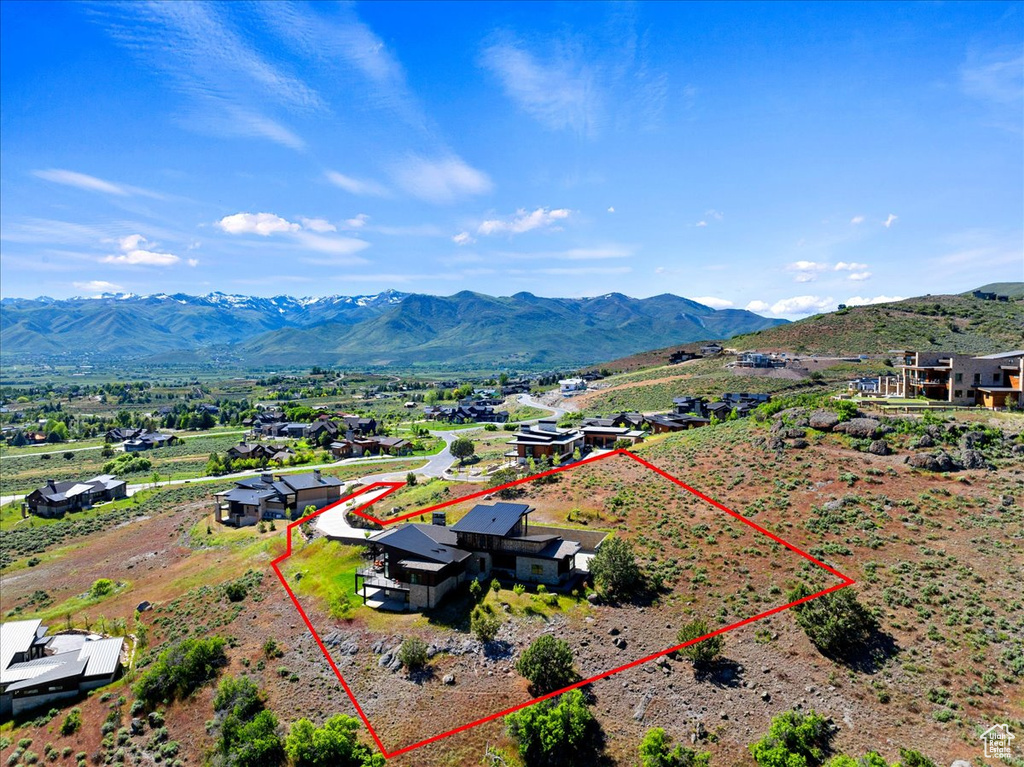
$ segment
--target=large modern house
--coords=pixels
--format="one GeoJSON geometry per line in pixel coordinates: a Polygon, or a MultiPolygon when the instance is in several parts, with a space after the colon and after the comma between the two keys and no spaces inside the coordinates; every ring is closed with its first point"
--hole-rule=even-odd
{"type": "Polygon", "coordinates": [[[896,367],[900,378],[895,385],[879,386],[880,393],[902,397],[919,397],[961,405],[979,405],[990,408],[1018,407],[1024,404],[1024,349],[976,357],[968,355],[936,352],[902,352],[902,363],[896,367]]]}
{"type": "Polygon", "coordinates": [[[536,426],[525,425],[515,434],[514,438],[506,443],[515,449],[505,452],[506,457],[515,459],[519,464],[526,464],[530,458],[537,460],[547,457],[553,466],[573,455],[574,450],[584,448],[584,433],[577,429],[558,428],[556,419],[540,419],[536,426]]]}
{"type": "Polygon", "coordinates": [[[280,475],[265,473],[258,476],[237,480],[235,488],[215,495],[215,511],[217,520],[222,523],[239,527],[257,524],[261,520],[283,519],[291,511],[302,510],[311,505],[319,509],[339,500],[342,482],[335,477],[323,476],[318,469],[308,473],[280,475]]]}
{"type": "Polygon", "coordinates": [[[52,704],[57,701],[76,697],[83,693],[115,681],[121,674],[123,641],[121,637],[106,638],[78,633],[47,636],[47,628],[37,620],[6,621],[0,625],[0,718],[4,719],[52,704]]]}
{"type": "Polygon", "coordinates": [[[127,497],[126,482],[112,475],[100,475],[89,480],[81,481],[60,481],[48,480],[45,485],[29,493],[25,500],[29,512],[42,517],[62,517],[67,513],[89,508],[98,503],[127,497]]]}
{"type": "Polygon", "coordinates": [[[575,557],[581,550],[581,544],[546,530],[538,534],[530,534],[528,516],[534,510],[526,504],[501,502],[477,505],[452,527],[445,526],[443,513],[435,515],[435,524],[408,523],[379,532],[367,539],[376,556],[373,568],[356,571],[355,587],[366,603],[382,604],[389,603],[414,610],[434,608],[446,594],[465,581],[497,575],[522,583],[534,583],[558,586],[576,575],[575,557]]]}

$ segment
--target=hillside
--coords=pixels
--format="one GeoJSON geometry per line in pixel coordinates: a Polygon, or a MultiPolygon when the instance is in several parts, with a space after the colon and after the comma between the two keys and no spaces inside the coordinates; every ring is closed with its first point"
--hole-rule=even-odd
{"type": "MultiPolygon", "coordinates": [[[[987,284],[974,289],[979,292],[986,292],[995,293],[998,295],[1005,295],[1013,299],[1017,299],[1024,298],[1024,282],[999,282],[987,284]]],[[[963,295],[969,295],[974,291],[969,291],[963,295]]]]}
{"type": "Polygon", "coordinates": [[[730,340],[729,346],[740,350],[753,349],[825,354],[872,354],[900,348],[979,354],[1024,348],[1024,301],[1001,302],[976,299],[969,295],[937,295],[913,298],[891,303],[854,307],[811,317],[785,325],[739,336],[730,340]]]}
{"type": "Polygon", "coordinates": [[[667,294],[639,300],[615,293],[589,299],[544,298],[523,292],[510,297],[493,297],[465,291],[448,297],[388,292],[373,296],[298,299],[285,296],[262,298],[216,294],[200,297],[183,295],[107,296],[95,299],[4,299],[0,331],[0,346],[6,359],[55,357],[69,354],[95,362],[97,356],[144,358],[165,364],[196,364],[204,360],[229,359],[241,366],[326,365],[389,365],[554,367],[582,365],[659,346],[764,329],[784,322],[739,310],[715,310],[691,300],[667,294]]]}

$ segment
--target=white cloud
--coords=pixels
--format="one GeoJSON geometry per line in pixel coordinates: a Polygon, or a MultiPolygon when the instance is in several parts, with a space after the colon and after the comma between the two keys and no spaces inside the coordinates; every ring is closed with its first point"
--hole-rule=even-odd
{"type": "Polygon", "coordinates": [[[165,199],[162,195],[155,192],[137,187],[112,182],[89,175],[63,169],[32,170],[34,176],[47,181],[88,191],[97,192],[119,196],[143,196],[158,199],[165,199]]]}
{"type": "Polygon", "coordinates": [[[319,218],[309,218],[299,217],[304,229],[320,233],[334,232],[337,231],[336,227],[325,219],[319,218]]]}
{"type": "Polygon", "coordinates": [[[354,195],[383,197],[388,195],[388,191],[385,186],[375,181],[366,179],[359,179],[334,171],[327,171],[325,175],[328,180],[336,186],[354,195]]]}
{"type": "Polygon", "coordinates": [[[898,218],[898,216],[890,213],[887,218],[882,224],[882,225],[888,229],[898,218]]]}
{"type": "Polygon", "coordinates": [[[733,307],[734,303],[726,299],[709,296],[705,296],[703,297],[695,297],[690,300],[696,301],[696,302],[715,309],[723,309],[733,307]]]}
{"type": "Polygon", "coordinates": [[[244,234],[256,234],[262,236],[267,236],[278,233],[295,232],[300,230],[300,225],[289,221],[272,213],[237,213],[223,218],[217,222],[217,226],[227,233],[235,235],[244,234]]]}
{"type": "Polygon", "coordinates": [[[864,222],[866,216],[860,215],[856,215],[851,219],[850,224],[853,225],[858,225],[864,222]]]}
{"type": "Polygon", "coordinates": [[[748,303],[745,308],[749,311],[764,315],[770,315],[789,318],[805,316],[831,310],[835,305],[832,297],[822,297],[810,295],[804,295],[779,300],[771,304],[760,300],[754,300],[748,303]]]}
{"type": "Polygon", "coordinates": [[[834,269],[836,271],[862,271],[868,269],[868,265],[866,264],[855,262],[846,262],[840,261],[835,264],[834,269]]]}
{"type": "MultiPolygon", "coordinates": [[[[308,250],[340,256],[347,256],[358,252],[368,247],[369,243],[360,239],[349,237],[325,236],[304,231],[300,231],[293,235],[297,244],[308,250]]],[[[363,258],[350,258],[343,261],[338,261],[335,263],[365,263],[363,258]]]]}
{"type": "Polygon", "coordinates": [[[706,227],[708,223],[704,220],[700,220],[693,225],[696,227],[706,227]]]}
{"type": "Polygon", "coordinates": [[[615,213],[615,209],[612,205],[607,208],[607,212],[610,213],[615,213]]]}
{"type": "Polygon", "coordinates": [[[140,246],[148,241],[141,235],[135,234],[121,238],[118,243],[121,253],[116,255],[108,255],[100,260],[104,263],[124,265],[169,266],[180,261],[179,257],[172,254],[143,249],[140,246]]]}
{"type": "Polygon", "coordinates": [[[766,302],[759,300],[752,300],[745,306],[745,310],[760,314],[768,313],[771,309],[771,306],[766,302]]]}
{"type": "Polygon", "coordinates": [[[724,219],[724,214],[721,212],[714,209],[708,209],[704,214],[706,219],[709,218],[720,221],[724,219]]]}
{"type": "Polygon", "coordinates": [[[889,296],[881,295],[873,297],[866,297],[856,296],[848,298],[844,303],[848,306],[854,306],[875,304],[886,303],[904,300],[904,297],[898,296],[889,296]]]}
{"type": "Polygon", "coordinates": [[[197,267],[199,264],[199,259],[195,258],[189,258],[187,261],[189,267],[197,267]]]}
{"type": "Polygon", "coordinates": [[[552,46],[554,52],[549,60],[543,62],[514,41],[490,46],[483,51],[482,62],[499,80],[507,96],[525,112],[551,130],[569,129],[579,135],[594,135],[603,110],[602,89],[595,84],[595,71],[583,61],[578,51],[561,46],[552,46]]]}
{"type": "Polygon", "coordinates": [[[554,226],[558,222],[567,219],[571,212],[567,209],[556,209],[538,208],[530,213],[521,208],[517,210],[515,216],[509,219],[491,219],[483,221],[478,228],[478,234],[489,235],[505,233],[516,234],[527,232],[536,229],[554,226]]]}
{"type": "Polygon", "coordinates": [[[363,228],[369,220],[370,216],[363,213],[359,213],[354,217],[346,220],[345,223],[347,227],[356,229],[363,228]]]}
{"type": "Polygon", "coordinates": [[[437,204],[448,203],[463,197],[481,194],[491,191],[493,185],[489,177],[483,172],[471,167],[460,158],[453,156],[440,159],[430,159],[413,155],[393,167],[392,174],[395,181],[404,191],[420,199],[437,204]]]}
{"type": "Polygon", "coordinates": [[[585,248],[576,248],[567,250],[558,255],[566,259],[571,260],[606,259],[617,258],[628,258],[635,254],[636,249],[632,247],[622,246],[606,246],[608,247],[585,248]]]}
{"type": "Polygon", "coordinates": [[[56,183],[74,187],[88,191],[94,191],[121,196],[127,196],[128,192],[124,187],[92,176],[67,170],[58,169],[34,170],[32,174],[39,178],[56,183]]]}
{"type": "Polygon", "coordinates": [[[786,271],[795,273],[795,281],[800,283],[813,282],[817,277],[817,273],[828,269],[828,265],[824,263],[804,260],[799,260],[789,264],[785,267],[786,271]]]}
{"type": "Polygon", "coordinates": [[[462,231],[452,237],[452,241],[459,246],[469,245],[475,243],[476,241],[468,232],[462,231]]]}
{"type": "Polygon", "coordinates": [[[89,291],[93,291],[99,293],[109,293],[122,291],[123,287],[117,284],[102,280],[93,280],[85,282],[74,282],[73,285],[76,289],[89,291]]]}
{"type": "Polygon", "coordinates": [[[853,281],[861,281],[869,279],[872,275],[872,273],[868,271],[860,272],[851,273],[848,278],[853,281]]]}
{"type": "Polygon", "coordinates": [[[970,96],[1002,104],[1014,104],[1019,110],[1019,103],[1024,95],[1024,56],[1018,46],[1007,46],[988,51],[972,51],[960,71],[962,88],[970,96]]]}

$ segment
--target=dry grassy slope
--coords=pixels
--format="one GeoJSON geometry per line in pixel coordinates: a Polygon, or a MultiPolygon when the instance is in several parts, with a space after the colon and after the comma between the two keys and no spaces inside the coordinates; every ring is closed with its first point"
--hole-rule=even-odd
{"type": "MultiPolygon", "coordinates": [[[[615,765],[634,765],[637,745],[647,727],[663,726],[680,742],[699,719],[718,741],[707,745],[716,764],[750,764],[747,746],[766,730],[771,716],[798,704],[830,715],[839,727],[835,750],[858,755],[872,747],[894,762],[899,746],[917,747],[943,765],[958,757],[981,762],[974,729],[1005,717],[1020,732],[1022,681],[1007,665],[1011,652],[1024,652],[1024,610],[1019,589],[1024,559],[1024,483],[1020,459],[992,453],[997,469],[944,476],[911,472],[903,462],[910,437],[891,437],[897,455],[884,457],[854,452],[840,436],[811,437],[812,447],[775,454],[760,447],[766,428],[749,420],[654,440],[641,450],[646,458],[796,544],[813,550],[855,579],[860,598],[879,613],[897,651],[870,672],[828,661],[813,649],[788,613],[773,617],[767,625],[744,628],[726,638],[725,657],[745,667],[733,684],[696,680],[687,665],[676,661],[668,673],[642,668],[595,685],[596,707],[615,765]],[[835,517],[823,517],[825,503],[841,498],[844,503],[835,517]]],[[[205,532],[206,501],[193,501],[137,522],[84,537],[62,556],[3,578],[4,606],[23,603],[37,589],[47,589],[56,603],[80,593],[98,576],[128,581],[131,589],[74,617],[129,616],[137,600],[151,598],[164,608],[144,616],[156,646],[173,635],[233,635],[230,673],[249,673],[268,693],[269,704],[285,723],[305,714],[317,719],[353,710],[267,565],[280,550],[281,530],[261,536],[253,530],[205,532]],[[248,597],[236,612],[217,586],[250,568],[265,573],[258,600],[248,597]],[[287,649],[283,658],[258,667],[265,639],[275,637],[287,649]]],[[[615,527],[656,557],[675,589],[663,608],[609,608],[593,614],[597,621],[557,628],[581,647],[581,662],[596,663],[611,651],[608,621],[621,626],[633,650],[670,634],[679,611],[724,602],[730,619],[765,602],[764,582],[785,588],[794,575],[792,563],[716,519],[696,533],[691,504],[672,504],[662,487],[650,495],[637,491],[636,476],[613,472],[551,486],[552,493],[530,492],[540,519],[553,522],[573,508],[604,515],[590,525],[615,527]],[[606,512],[610,498],[629,488],[617,515],[606,512]],[[704,567],[710,583],[694,582],[704,567]],[[756,590],[736,592],[749,580],[756,590]]],[[[510,746],[499,723],[489,724],[393,761],[398,765],[478,765],[485,745],[510,746]]],[[[187,764],[201,763],[212,742],[203,725],[212,715],[209,687],[187,703],[170,706],[166,723],[187,764]]],[[[425,696],[410,730],[471,716],[479,699],[458,694],[470,684],[461,676],[456,687],[406,685],[409,694],[425,696]]],[[[63,715],[43,727],[21,727],[12,738],[31,737],[38,755],[46,744],[95,753],[99,729],[111,703],[93,697],[83,703],[83,733],[64,739],[57,730],[63,715]]],[[[328,619],[314,602],[308,606],[322,633],[360,629],[328,619]]],[[[352,666],[376,673],[376,658],[364,640],[352,666]]],[[[125,764],[149,763],[129,750],[125,764]]],[[[418,622],[417,631],[444,631],[442,627],[418,622]]],[[[366,628],[393,637],[386,625],[366,628]]],[[[144,749],[149,733],[131,741],[144,749]]]]}
{"type": "Polygon", "coordinates": [[[914,298],[887,304],[853,307],[730,339],[728,345],[733,348],[831,354],[862,354],[883,353],[892,349],[938,350],[963,353],[982,354],[1024,348],[1024,300],[1005,302],[985,301],[962,295],[938,295],[914,298]]]}

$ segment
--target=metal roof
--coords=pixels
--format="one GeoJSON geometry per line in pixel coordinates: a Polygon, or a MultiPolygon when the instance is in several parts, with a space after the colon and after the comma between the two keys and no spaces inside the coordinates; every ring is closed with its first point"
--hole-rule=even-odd
{"type": "Polygon", "coordinates": [[[456,537],[451,528],[434,525],[412,523],[396,528],[387,530],[370,537],[369,541],[405,552],[416,557],[440,563],[460,562],[469,557],[470,553],[456,547],[456,537]]]}
{"type": "Polygon", "coordinates": [[[304,474],[286,475],[282,475],[280,480],[295,491],[317,487],[332,486],[339,486],[343,483],[335,477],[322,475],[318,475],[313,473],[302,473],[304,474]]]}
{"type": "Polygon", "coordinates": [[[124,640],[120,636],[92,641],[87,641],[80,650],[79,659],[87,661],[86,676],[109,676],[115,672],[120,662],[121,651],[124,640]]]}
{"type": "Polygon", "coordinates": [[[37,630],[41,624],[41,620],[35,619],[33,620],[7,621],[0,624],[0,672],[8,668],[16,654],[29,651],[37,635],[37,630]]]}
{"type": "Polygon", "coordinates": [[[513,529],[523,515],[528,514],[532,509],[526,504],[520,504],[500,502],[493,505],[477,505],[455,524],[450,528],[456,532],[505,536],[513,529]]]}

